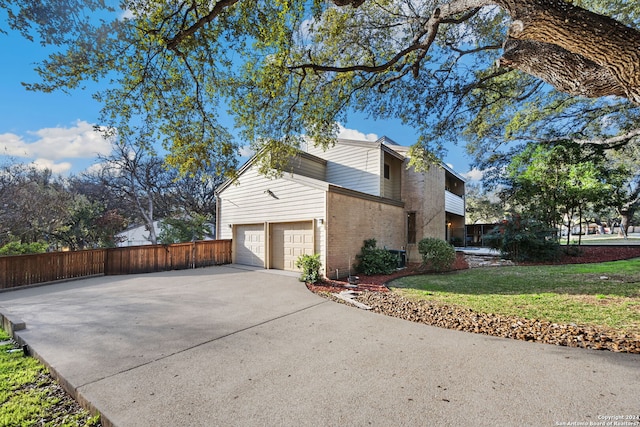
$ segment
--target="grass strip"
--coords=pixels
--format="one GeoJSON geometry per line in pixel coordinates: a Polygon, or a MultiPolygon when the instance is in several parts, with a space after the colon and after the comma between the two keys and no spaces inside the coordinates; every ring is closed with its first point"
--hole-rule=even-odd
{"type": "MultiPolygon", "coordinates": [[[[70,427],[99,425],[99,416],[91,417],[88,412],[81,409],[73,399],[66,394],[60,386],[48,373],[45,367],[34,358],[25,356],[22,351],[14,351],[14,345],[9,343],[0,346],[0,426],[59,426],[70,427]]],[[[9,337],[6,332],[0,329],[0,341],[8,341],[9,337]]]]}
{"type": "Polygon", "coordinates": [[[640,259],[593,264],[551,266],[521,266],[471,269],[452,273],[411,276],[398,279],[388,285],[405,296],[469,308],[475,311],[543,320],[555,323],[571,323],[604,327],[627,333],[640,334],[640,259]]]}

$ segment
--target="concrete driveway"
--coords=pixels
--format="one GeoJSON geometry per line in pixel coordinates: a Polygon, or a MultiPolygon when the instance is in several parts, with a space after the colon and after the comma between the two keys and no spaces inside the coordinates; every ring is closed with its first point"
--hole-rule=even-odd
{"type": "Polygon", "coordinates": [[[0,293],[0,312],[25,321],[26,327],[18,335],[72,387],[80,400],[85,400],[102,413],[105,425],[128,426],[405,426],[546,426],[569,425],[640,425],[640,371],[640,356],[551,346],[483,336],[425,326],[337,304],[310,293],[295,277],[228,266],[140,275],[102,277],[42,287],[0,293]]]}

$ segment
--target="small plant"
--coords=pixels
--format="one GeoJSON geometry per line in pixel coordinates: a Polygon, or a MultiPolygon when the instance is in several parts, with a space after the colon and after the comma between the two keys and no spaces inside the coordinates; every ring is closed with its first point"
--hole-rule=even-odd
{"type": "Polygon", "coordinates": [[[369,239],[364,241],[364,245],[361,249],[361,253],[355,257],[358,261],[357,270],[361,273],[368,275],[381,274],[390,274],[396,270],[398,263],[398,256],[393,254],[385,249],[379,248],[376,247],[376,239],[369,239]]]}
{"type": "Polygon", "coordinates": [[[306,283],[316,283],[321,279],[320,273],[320,269],[322,265],[320,258],[320,254],[306,255],[300,255],[296,261],[295,265],[303,272],[299,280],[306,283]]]}
{"type": "Polygon", "coordinates": [[[450,270],[456,258],[455,248],[450,244],[443,240],[435,238],[424,238],[418,242],[418,249],[424,264],[429,266],[436,271],[445,271],[450,270]]]}

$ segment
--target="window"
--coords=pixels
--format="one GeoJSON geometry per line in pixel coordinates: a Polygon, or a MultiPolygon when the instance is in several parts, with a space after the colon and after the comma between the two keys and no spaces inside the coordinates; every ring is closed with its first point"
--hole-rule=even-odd
{"type": "Polygon", "coordinates": [[[384,163],[384,178],[386,179],[390,179],[390,168],[389,164],[384,163]]]}
{"type": "Polygon", "coordinates": [[[416,213],[414,212],[408,212],[407,215],[407,243],[412,244],[412,243],[416,244],[416,213]]]}

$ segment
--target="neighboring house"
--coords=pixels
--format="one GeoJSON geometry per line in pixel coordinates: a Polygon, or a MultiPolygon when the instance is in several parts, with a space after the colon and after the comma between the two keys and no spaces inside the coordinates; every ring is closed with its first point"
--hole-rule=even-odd
{"type": "Polygon", "coordinates": [[[339,139],[334,147],[325,150],[311,146],[291,160],[286,172],[279,178],[270,179],[259,173],[254,157],[239,170],[236,178],[221,185],[217,190],[217,236],[222,239],[233,239],[233,259],[235,263],[275,269],[296,270],[295,262],[300,254],[320,253],[325,276],[332,278],[348,275],[365,240],[375,238],[379,247],[406,251],[409,262],[420,261],[416,243],[425,236],[452,240],[452,230],[462,229],[460,239],[464,239],[464,179],[444,165],[433,166],[423,174],[407,168],[407,148],[384,137],[375,142],[339,139]]]}
{"type": "MultiPolygon", "coordinates": [[[[134,225],[129,227],[125,230],[117,234],[116,235],[117,246],[122,247],[133,246],[148,245],[152,244],[149,240],[149,231],[145,225],[134,225]]],[[[157,235],[160,230],[161,222],[155,220],[153,224],[157,235]]]]}
{"type": "MultiPolygon", "coordinates": [[[[134,225],[115,235],[118,247],[151,245],[149,238],[150,234],[149,231],[145,225],[134,225]]],[[[205,236],[204,240],[215,240],[215,226],[211,223],[206,223],[207,228],[209,229],[209,233],[205,236]]],[[[162,231],[163,220],[154,221],[154,228],[159,241],[161,231],[162,231]]]]}

